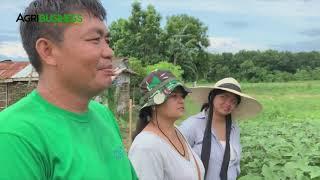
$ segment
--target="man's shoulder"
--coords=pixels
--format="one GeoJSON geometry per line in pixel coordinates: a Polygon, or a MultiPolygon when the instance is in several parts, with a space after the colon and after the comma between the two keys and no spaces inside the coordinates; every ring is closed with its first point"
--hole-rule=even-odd
{"type": "Polygon", "coordinates": [[[13,134],[19,136],[24,135],[22,136],[26,136],[34,134],[37,130],[41,130],[43,128],[38,128],[38,124],[41,124],[39,120],[40,119],[45,119],[44,116],[47,112],[41,112],[43,111],[41,107],[28,95],[28,96],[21,99],[19,101],[0,112],[0,133],[6,133],[13,134]]]}
{"type": "Polygon", "coordinates": [[[108,106],[101,104],[98,102],[94,101],[90,101],[89,106],[89,111],[90,111],[98,117],[100,117],[105,123],[112,124],[116,124],[116,119],[113,113],[108,107],[108,106]]]}
{"type": "Polygon", "coordinates": [[[0,123],[3,123],[1,122],[9,120],[13,121],[15,119],[19,119],[23,117],[34,116],[35,116],[34,111],[38,109],[37,108],[33,101],[31,100],[29,96],[28,96],[21,99],[15,103],[11,105],[2,111],[0,113],[0,123]]]}
{"type": "Polygon", "coordinates": [[[93,100],[92,99],[89,103],[89,109],[93,111],[98,111],[106,113],[107,111],[107,113],[111,112],[109,108],[107,108],[109,107],[93,100]]]}
{"type": "Polygon", "coordinates": [[[0,135],[5,135],[2,137],[16,137],[20,139],[24,139],[24,141],[38,143],[44,136],[45,132],[47,129],[46,128],[42,128],[36,122],[37,119],[41,119],[34,113],[26,113],[28,112],[23,113],[18,111],[16,112],[12,111],[14,112],[4,112],[0,117],[0,135]]]}

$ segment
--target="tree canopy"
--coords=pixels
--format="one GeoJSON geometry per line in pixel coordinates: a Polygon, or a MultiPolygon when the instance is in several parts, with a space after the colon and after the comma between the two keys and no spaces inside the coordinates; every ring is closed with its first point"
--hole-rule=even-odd
{"type": "Polygon", "coordinates": [[[242,50],[237,53],[224,53],[216,54],[206,51],[209,44],[207,30],[207,26],[201,22],[201,20],[185,14],[175,15],[167,17],[163,27],[161,27],[161,16],[151,4],[144,10],[139,2],[133,2],[131,14],[127,19],[119,19],[111,23],[109,28],[111,36],[110,40],[110,44],[114,51],[116,56],[134,58],[134,64],[140,64],[136,67],[144,68],[164,61],[181,68],[182,74],[182,79],[186,81],[195,81],[199,80],[210,81],[215,81],[225,77],[231,76],[239,80],[251,82],[272,81],[309,80],[320,79],[320,54],[318,51],[306,52],[280,52],[275,50],[255,51],[242,50]]]}

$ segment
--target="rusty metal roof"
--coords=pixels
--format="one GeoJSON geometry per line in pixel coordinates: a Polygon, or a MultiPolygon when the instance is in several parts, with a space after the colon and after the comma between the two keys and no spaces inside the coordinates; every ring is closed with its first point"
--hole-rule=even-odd
{"type": "Polygon", "coordinates": [[[27,66],[17,73],[10,78],[14,78],[12,79],[16,78],[14,79],[25,78],[30,78],[30,77],[34,78],[38,78],[39,76],[38,74],[30,63],[27,66]]]}
{"type": "MultiPolygon", "coordinates": [[[[3,60],[1,61],[0,62],[0,83],[7,82],[17,81],[38,80],[39,76],[37,72],[35,71],[30,63],[31,62],[21,62],[9,60],[3,60]]],[[[129,59],[125,58],[113,57],[112,62],[113,66],[121,68],[124,67],[127,69],[123,72],[129,74],[136,75],[137,73],[128,68],[128,60],[129,59]]]]}
{"type": "Polygon", "coordinates": [[[127,73],[133,75],[137,75],[137,73],[133,71],[133,70],[129,68],[129,64],[128,63],[129,59],[128,58],[114,57],[112,59],[112,63],[114,67],[125,68],[127,68],[122,72],[127,73]]]}
{"type": "Polygon", "coordinates": [[[19,72],[31,63],[27,62],[14,62],[10,60],[0,61],[0,79],[6,79],[10,78],[19,72]]]}

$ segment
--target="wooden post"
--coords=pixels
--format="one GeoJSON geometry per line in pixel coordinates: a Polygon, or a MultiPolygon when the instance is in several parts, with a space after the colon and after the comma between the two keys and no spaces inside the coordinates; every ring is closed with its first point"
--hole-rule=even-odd
{"type": "Polygon", "coordinates": [[[34,69],[32,65],[31,69],[31,73],[29,75],[28,85],[29,87],[32,81],[32,77],[34,69]]]}
{"type": "Polygon", "coordinates": [[[132,141],[132,99],[129,99],[129,141],[128,141],[129,146],[128,149],[131,145],[132,141]]]}
{"type": "Polygon", "coordinates": [[[8,91],[9,87],[8,83],[6,83],[6,97],[5,108],[7,108],[9,104],[9,100],[8,97],[9,89],[8,91]]]}

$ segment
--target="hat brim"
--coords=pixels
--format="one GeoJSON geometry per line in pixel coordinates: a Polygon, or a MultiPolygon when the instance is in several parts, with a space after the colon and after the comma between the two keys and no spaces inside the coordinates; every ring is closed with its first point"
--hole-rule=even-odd
{"type": "Polygon", "coordinates": [[[198,87],[190,88],[192,92],[189,96],[191,100],[201,105],[208,102],[208,96],[210,91],[214,89],[220,89],[240,96],[241,98],[241,102],[237,106],[232,113],[232,115],[233,119],[237,120],[241,120],[250,118],[255,117],[258,113],[262,111],[262,105],[254,98],[248,95],[231,89],[218,87],[210,86],[200,86],[198,87]]]}
{"type": "MultiPolygon", "coordinates": [[[[159,104],[161,104],[167,100],[169,94],[171,94],[174,89],[180,86],[184,90],[186,95],[187,95],[192,92],[190,88],[187,88],[184,84],[180,83],[178,83],[174,85],[172,89],[165,98],[162,103],[159,104]]],[[[154,105],[156,105],[155,103],[150,100],[148,100],[148,102],[143,105],[140,109],[141,110],[146,107],[154,105]]]]}
{"type": "Polygon", "coordinates": [[[186,87],[185,85],[181,84],[180,84],[175,87],[175,88],[179,86],[182,87],[186,94],[190,93],[193,91],[191,89],[186,87]]]}

